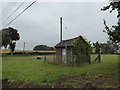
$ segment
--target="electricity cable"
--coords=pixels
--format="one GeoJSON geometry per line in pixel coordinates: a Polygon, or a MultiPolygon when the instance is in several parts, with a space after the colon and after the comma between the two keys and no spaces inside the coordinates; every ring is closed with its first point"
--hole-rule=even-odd
{"type": "Polygon", "coordinates": [[[16,19],[24,12],[34,4],[37,0],[36,0],[33,2],[26,8],[19,14],[12,20],[5,26],[8,26],[10,24],[16,19]]]}

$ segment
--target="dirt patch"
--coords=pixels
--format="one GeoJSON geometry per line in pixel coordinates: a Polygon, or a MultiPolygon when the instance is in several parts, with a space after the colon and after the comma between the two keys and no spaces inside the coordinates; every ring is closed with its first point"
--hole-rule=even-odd
{"type": "Polygon", "coordinates": [[[30,83],[31,82],[17,81],[11,81],[7,79],[6,78],[2,79],[2,88],[119,88],[118,77],[114,75],[100,75],[102,74],[95,76],[93,76],[88,73],[86,74],[81,74],[77,76],[67,76],[63,75],[61,76],[56,80],[50,83],[46,82],[46,83],[44,82],[40,84],[30,83]]]}
{"type": "Polygon", "coordinates": [[[19,80],[15,81],[11,81],[5,78],[3,79],[2,80],[2,88],[50,88],[50,86],[46,84],[47,85],[43,84],[39,84],[27,82],[19,80]]]}
{"type": "Polygon", "coordinates": [[[64,76],[64,75],[60,77],[58,77],[60,78],[56,80],[56,83],[60,85],[61,86],[65,87],[78,88],[118,88],[119,87],[118,78],[117,76],[113,75],[100,75],[102,74],[95,76],[93,76],[88,73],[87,74],[83,74],[76,76],[64,76]]]}

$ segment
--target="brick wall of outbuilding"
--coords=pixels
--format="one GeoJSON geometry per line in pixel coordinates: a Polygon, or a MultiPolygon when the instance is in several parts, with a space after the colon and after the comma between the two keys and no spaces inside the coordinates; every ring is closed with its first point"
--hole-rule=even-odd
{"type": "Polygon", "coordinates": [[[62,63],[61,59],[62,60],[61,52],[62,52],[61,48],[56,48],[56,62],[57,64],[61,64],[62,63]]]}

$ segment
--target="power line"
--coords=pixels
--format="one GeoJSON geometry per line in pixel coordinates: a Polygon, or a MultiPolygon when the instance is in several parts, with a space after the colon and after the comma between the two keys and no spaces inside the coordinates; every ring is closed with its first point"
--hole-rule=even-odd
{"type": "MultiPolygon", "coordinates": [[[[6,7],[4,7],[3,11],[6,11],[10,6],[10,2],[9,2],[6,7]]],[[[2,6],[4,6],[3,4],[2,6]]]]}
{"type": "Polygon", "coordinates": [[[24,12],[34,4],[37,0],[36,0],[33,2],[26,8],[19,14],[12,20],[5,26],[8,26],[10,24],[16,19],[24,12]]]}
{"type": "Polygon", "coordinates": [[[4,12],[5,15],[5,13],[9,14],[18,2],[11,2],[11,6],[6,10],[8,12],[4,12]]]}
{"type": "Polygon", "coordinates": [[[20,7],[24,4],[26,0],[20,4],[13,12],[13,13],[10,14],[3,22],[3,23],[11,17],[20,7]]]}
{"type": "Polygon", "coordinates": [[[5,20],[8,16],[8,14],[9,16],[14,9],[16,5],[17,7],[17,3],[19,2],[13,2],[15,3],[11,3],[10,7],[7,7],[9,8],[5,10],[1,10],[3,11],[3,14],[2,17],[3,15],[2,19],[5,20]]]}
{"type": "Polygon", "coordinates": [[[15,2],[11,2],[13,3],[9,2],[11,3],[9,7],[5,10],[3,10],[3,14],[4,18],[3,17],[4,21],[6,18],[11,12],[16,5],[15,6],[15,2]]]}

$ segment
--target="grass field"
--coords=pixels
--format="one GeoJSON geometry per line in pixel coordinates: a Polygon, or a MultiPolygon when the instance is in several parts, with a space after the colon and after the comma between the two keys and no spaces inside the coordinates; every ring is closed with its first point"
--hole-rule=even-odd
{"type": "MultiPolygon", "coordinates": [[[[32,82],[36,83],[40,83],[45,81],[47,82],[51,82],[56,79],[60,76],[62,75],[66,75],[70,76],[79,75],[83,73],[88,73],[92,75],[98,75],[102,74],[107,75],[112,75],[110,74],[118,75],[118,55],[102,55],[102,59],[101,63],[97,63],[83,66],[77,67],[72,67],[60,65],[50,64],[46,62],[43,62],[43,60],[38,60],[34,57],[36,56],[11,56],[3,57],[2,60],[2,78],[7,78],[11,80],[20,80],[32,82]]],[[[92,60],[95,56],[92,55],[92,60]]]]}

